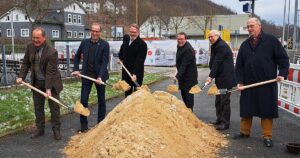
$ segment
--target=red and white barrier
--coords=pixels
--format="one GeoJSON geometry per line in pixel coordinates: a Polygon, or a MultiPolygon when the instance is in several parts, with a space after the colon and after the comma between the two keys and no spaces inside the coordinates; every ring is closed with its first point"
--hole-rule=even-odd
{"type": "Polygon", "coordinates": [[[288,103],[287,102],[278,100],[277,105],[281,108],[299,117],[300,117],[300,111],[299,107],[292,104],[288,103]]]}
{"type": "Polygon", "coordinates": [[[289,71],[288,80],[291,81],[295,82],[300,83],[300,65],[292,64],[291,63],[289,71]]]}
{"type": "Polygon", "coordinates": [[[289,71],[288,80],[283,81],[278,83],[278,103],[277,103],[280,108],[285,110],[299,117],[300,117],[300,65],[292,64],[291,63],[289,71]]]}

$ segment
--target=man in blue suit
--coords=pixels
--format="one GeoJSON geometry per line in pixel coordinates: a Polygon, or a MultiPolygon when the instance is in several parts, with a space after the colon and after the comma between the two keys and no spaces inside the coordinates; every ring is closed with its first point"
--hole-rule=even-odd
{"type": "MultiPolygon", "coordinates": [[[[105,93],[105,87],[103,84],[109,77],[107,68],[109,60],[109,43],[100,38],[101,36],[101,28],[99,23],[93,23],[91,27],[91,38],[83,40],[80,45],[75,55],[74,64],[74,70],[73,75],[78,77],[80,73],[79,70],[79,63],[83,57],[82,70],[82,74],[88,76],[97,80],[96,86],[98,99],[98,115],[97,119],[98,123],[102,121],[105,117],[106,112],[105,93]]],[[[81,101],[84,107],[88,107],[88,101],[91,88],[94,82],[86,79],[82,78],[81,101]]],[[[80,115],[81,128],[77,131],[82,132],[86,132],[88,129],[88,121],[86,116],[80,115]]]]}

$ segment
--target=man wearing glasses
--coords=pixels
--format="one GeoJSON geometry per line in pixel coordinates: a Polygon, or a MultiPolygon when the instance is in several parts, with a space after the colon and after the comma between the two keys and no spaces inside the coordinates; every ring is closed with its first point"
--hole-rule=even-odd
{"type": "MultiPolygon", "coordinates": [[[[101,36],[101,28],[99,23],[93,23],[91,27],[91,38],[83,40],[80,45],[75,55],[74,62],[74,70],[73,75],[78,77],[80,73],[79,70],[79,64],[81,60],[81,56],[83,58],[82,69],[82,74],[97,80],[95,84],[97,90],[98,104],[98,112],[97,123],[101,122],[105,117],[106,112],[105,93],[105,87],[103,84],[109,77],[107,68],[109,60],[109,43],[100,38],[101,36]]],[[[82,78],[81,98],[81,102],[84,107],[88,107],[88,103],[89,95],[91,91],[91,88],[94,82],[84,78],[82,78]]],[[[86,116],[80,115],[81,128],[77,132],[86,132],[88,129],[88,121],[86,116]]]]}
{"type": "MultiPolygon", "coordinates": [[[[209,40],[211,44],[211,56],[209,64],[210,72],[209,76],[207,79],[207,83],[211,83],[213,78],[215,78],[215,83],[219,89],[231,89],[234,85],[234,70],[233,55],[231,50],[227,43],[223,40],[222,40],[220,36],[220,32],[216,30],[212,30],[209,34],[209,40]]],[[[216,114],[217,117],[216,121],[212,123],[217,130],[225,130],[229,128],[230,122],[230,116],[231,112],[230,105],[230,97],[231,93],[227,93],[225,94],[217,95],[215,100],[216,114]]]]}
{"type": "Polygon", "coordinates": [[[234,139],[245,138],[249,138],[252,124],[252,120],[254,116],[261,118],[261,123],[264,147],[273,147],[272,135],[273,119],[278,117],[277,94],[277,83],[272,83],[244,90],[243,85],[247,85],[268,80],[275,79],[276,77],[277,81],[281,81],[288,76],[289,63],[289,59],[286,52],[278,39],[272,35],[262,32],[261,23],[257,18],[250,18],[247,22],[247,27],[249,34],[249,38],[242,43],[237,58],[236,66],[237,88],[241,90],[240,103],[240,114],[241,118],[240,125],[240,133],[234,135],[234,139]]]}
{"type": "Polygon", "coordinates": [[[126,97],[136,90],[136,85],[134,84],[135,80],[139,85],[142,85],[144,74],[144,63],[146,58],[147,52],[147,45],[139,36],[139,28],[137,24],[133,24],[130,26],[129,33],[129,37],[128,39],[128,35],[125,35],[123,40],[123,44],[121,46],[119,54],[119,58],[120,60],[132,75],[132,78],[126,73],[124,69],[122,69],[122,80],[125,80],[131,87],[132,88],[125,92],[125,97],[126,97]]]}

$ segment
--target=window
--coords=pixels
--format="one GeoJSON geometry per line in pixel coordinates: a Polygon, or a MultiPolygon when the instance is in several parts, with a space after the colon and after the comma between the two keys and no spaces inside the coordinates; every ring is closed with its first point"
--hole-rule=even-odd
{"type": "Polygon", "coordinates": [[[73,31],[73,37],[76,38],[77,38],[77,31],[73,31]]]}
{"type": "Polygon", "coordinates": [[[59,30],[52,30],[52,38],[59,38],[59,30]]]}
{"type": "Polygon", "coordinates": [[[12,37],[12,30],[11,29],[7,29],[7,37],[12,37]]]}
{"type": "Polygon", "coordinates": [[[67,31],[67,38],[72,38],[72,31],[67,31]]]}
{"type": "Polygon", "coordinates": [[[10,21],[10,16],[7,16],[6,19],[6,21],[10,21]]]}
{"type": "Polygon", "coordinates": [[[87,32],[86,34],[86,38],[90,38],[91,36],[90,32],[87,32]]]}
{"type": "Polygon", "coordinates": [[[78,24],[81,24],[81,15],[78,15],[78,24]]]}
{"type": "Polygon", "coordinates": [[[72,15],[70,14],[68,14],[68,23],[72,23],[72,15]]]}
{"type": "Polygon", "coordinates": [[[0,31],[0,38],[2,36],[1,29],[0,31]]]}
{"type": "Polygon", "coordinates": [[[15,16],[15,20],[18,21],[19,19],[19,17],[17,13],[15,16]]]}
{"type": "Polygon", "coordinates": [[[78,37],[80,38],[84,38],[84,32],[78,32],[78,37]]]}
{"type": "Polygon", "coordinates": [[[73,15],[73,23],[77,23],[77,16],[75,15],[73,15]]]}
{"type": "Polygon", "coordinates": [[[29,29],[21,29],[21,37],[29,37],[29,29]]]}
{"type": "Polygon", "coordinates": [[[28,20],[28,16],[26,14],[25,16],[25,20],[28,20]]]}

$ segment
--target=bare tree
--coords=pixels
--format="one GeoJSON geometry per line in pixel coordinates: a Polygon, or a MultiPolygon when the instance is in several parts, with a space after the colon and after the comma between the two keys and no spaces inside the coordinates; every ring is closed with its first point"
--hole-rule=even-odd
{"type": "Polygon", "coordinates": [[[36,25],[41,24],[44,19],[47,15],[51,13],[48,9],[49,9],[50,5],[50,4],[52,0],[19,0],[18,7],[22,8],[26,15],[28,19],[31,24],[31,25],[33,29],[36,25]]]}

